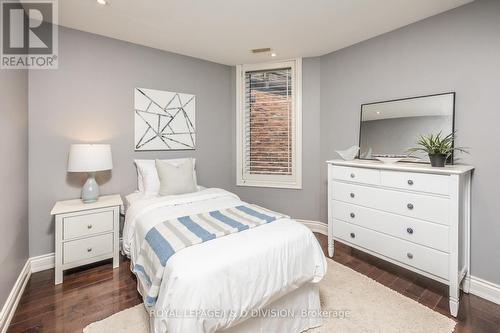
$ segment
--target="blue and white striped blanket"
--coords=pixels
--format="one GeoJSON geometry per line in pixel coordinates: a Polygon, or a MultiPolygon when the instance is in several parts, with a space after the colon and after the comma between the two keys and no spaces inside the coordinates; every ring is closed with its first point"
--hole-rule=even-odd
{"type": "Polygon", "coordinates": [[[246,204],[224,209],[176,218],[159,223],[148,231],[146,235],[133,270],[141,281],[145,289],[143,295],[144,301],[147,306],[153,306],[157,300],[166,264],[170,257],[179,251],[187,247],[272,222],[286,216],[254,205],[246,204]]]}

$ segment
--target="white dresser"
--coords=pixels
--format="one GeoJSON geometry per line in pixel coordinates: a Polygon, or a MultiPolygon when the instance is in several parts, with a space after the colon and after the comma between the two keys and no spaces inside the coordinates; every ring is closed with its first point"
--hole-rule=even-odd
{"type": "Polygon", "coordinates": [[[333,257],[334,241],[338,241],[413,271],[449,285],[450,291],[450,312],[454,317],[458,313],[460,285],[464,280],[463,290],[468,293],[469,287],[463,278],[469,275],[470,259],[470,199],[472,167],[463,165],[448,166],[444,168],[433,168],[428,165],[411,163],[383,164],[377,161],[361,160],[347,161],[333,160],[328,162],[328,239],[329,255],[333,257]]]}
{"type": "Polygon", "coordinates": [[[81,199],[56,202],[51,214],[55,216],[55,284],[63,283],[63,271],[72,268],[111,258],[113,258],[113,268],[119,267],[119,215],[122,202],[120,195],[100,196],[96,203],[84,204],[81,199]]]}

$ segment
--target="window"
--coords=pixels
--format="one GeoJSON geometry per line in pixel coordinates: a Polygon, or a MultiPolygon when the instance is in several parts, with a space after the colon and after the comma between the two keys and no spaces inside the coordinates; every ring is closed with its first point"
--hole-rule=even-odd
{"type": "Polygon", "coordinates": [[[301,59],[277,63],[250,65],[241,65],[237,67],[237,181],[237,185],[244,186],[254,186],[301,189],[301,59]]]}

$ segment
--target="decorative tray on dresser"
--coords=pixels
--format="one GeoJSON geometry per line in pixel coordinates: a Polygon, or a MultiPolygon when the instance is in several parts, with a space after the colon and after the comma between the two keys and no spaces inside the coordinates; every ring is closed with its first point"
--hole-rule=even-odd
{"type": "Polygon", "coordinates": [[[427,164],[409,163],[385,164],[378,161],[364,160],[345,161],[339,160],[332,160],[328,162],[328,245],[329,255],[333,257],[334,241],[338,241],[448,285],[450,312],[454,317],[458,313],[460,286],[463,281],[463,290],[468,294],[470,277],[470,199],[472,166],[460,165],[447,166],[443,168],[434,168],[427,164]]]}

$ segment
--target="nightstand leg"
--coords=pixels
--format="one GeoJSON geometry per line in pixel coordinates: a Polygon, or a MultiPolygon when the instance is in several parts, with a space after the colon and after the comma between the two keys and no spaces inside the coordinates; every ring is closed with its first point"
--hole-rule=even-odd
{"type": "Polygon", "coordinates": [[[61,284],[63,281],[63,270],[57,267],[56,266],[55,273],[55,284],[61,284]]]}
{"type": "Polygon", "coordinates": [[[119,207],[116,207],[114,211],[114,224],[113,245],[113,267],[114,269],[119,267],[119,251],[120,247],[119,232],[120,215],[119,211],[119,207]]]}
{"type": "Polygon", "coordinates": [[[62,257],[63,249],[63,237],[62,233],[63,227],[63,217],[60,215],[56,215],[55,222],[56,227],[55,230],[55,241],[56,239],[55,248],[55,285],[63,283],[63,271],[62,267],[63,263],[62,257]]]}

